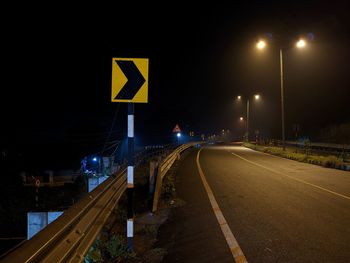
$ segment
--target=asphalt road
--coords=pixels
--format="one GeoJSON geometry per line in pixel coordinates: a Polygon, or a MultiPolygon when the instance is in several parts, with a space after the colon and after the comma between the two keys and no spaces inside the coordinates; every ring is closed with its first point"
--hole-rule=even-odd
{"type": "MultiPolygon", "coordinates": [[[[226,221],[244,254],[249,262],[350,262],[350,172],[335,170],[298,162],[264,154],[239,146],[213,146],[204,148],[200,151],[199,160],[200,166],[226,221]]],[[[174,215],[170,221],[161,231],[161,241],[166,236],[171,244],[164,262],[235,262],[217,221],[200,177],[196,160],[199,150],[194,150],[184,157],[178,166],[176,187],[179,195],[187,204],[175,209],[174,215]]]]}

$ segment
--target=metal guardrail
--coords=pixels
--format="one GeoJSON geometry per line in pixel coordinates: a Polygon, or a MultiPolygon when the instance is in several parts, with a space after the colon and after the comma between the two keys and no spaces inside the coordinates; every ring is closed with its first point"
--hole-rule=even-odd
{"type": "MultiPolygon", "coordinates": [[[[326,156],[329,155],[333,155],[343,160],[343,162],[350,162],[350,145],[348,144],[321,143],[320,142],[298,141],[286,141],[285,144],[290,147],[295,148],[296,151],[300,151],[306,155],[313,154],[322,155],[326,156]]],[[[269,142],[264,144],[258,144],[264,146],[282,146],[282,140],[273,140],[269,142]]]]}
{"type": "Polygon", "coordinates": [[[114,176],[110,177],[93,191],[67,210],[57,219],[41,231],[30,240],[26,241],[19,247],[2,258],[0,262],[13,262],[17,263],[30,262],[82,262],[95,239],[101,230],[107,219],[126,188],[126,168],[114,176]]]}
{"type": "Polygon", "coordinates": [[[154,212],[158,209],[158,204],[161,192],[163,179],[166,174],[169,170],[175,161],[175,160],[179,159],[181,153],[187,149],[196,145],[202,144],[204,142],[195,142],[193,143],[183,144],[177,148],[170,154],[158,165],[158,169],[157,174],[156,183],[153,201],[152,212],[154,212]]]}
{"type": "Polygon", "coordinates": [[[306,142],[304,143],[296,141],[286,141],[286,144],[290,145],[299,146],[306,146],[312,148],[319,148],[330,149],[334,149],[342,151],[342,150],[349,151],[350,151],[350,145],[344,144],[325,143],[311,142],[306,142]]]}
{"type": "MultiPolygon", "coordinates": [[[[284,143],[288,146],[289,146],[307,149],[323,151],[324,152],[331,152],[329,153],[337,152],[350,153],[350,145],[348,144],[344,144],[324,143],[317,142],[301,141],[287,141],[284,143]]],[[[279,146],[283,145],[283,142],[280,140],[271,140],[268,142],[263,143],[259,142],[259,145],[266,145],[266,146],[270,145],[279,146]]],[[[256,142],[251,142],[254,143],[256,142]]]]}
{"type": "MultiPolygon", "coordinates": [[[[47,226],[30,240],[25,241],[17,248],[8,252],[0,258],[0,262],[18,263],[41,262],[83,262],[87,253],[106,222],[116,204],[126,189],[127,185],[127,180],[126,169],[123,169],[115,175],[110,177],[78,202],[67,210],[57,219],[47,226]]],[[[174,162],[184,150],[199,143],[189,143],[176,148],[172,153],[166,156],[159,166],[159,175],[160,185],[158,182],[157,203],[160,192],[161,186],[161,181],[174,162]]],[[[146,156],[135,156],[135,159],[141,161],[146,156]]],[[[167,153],[162,149],[162,154],[167,153]]],[[[154,155],[144,154],[149,157],[154,155]]]]}

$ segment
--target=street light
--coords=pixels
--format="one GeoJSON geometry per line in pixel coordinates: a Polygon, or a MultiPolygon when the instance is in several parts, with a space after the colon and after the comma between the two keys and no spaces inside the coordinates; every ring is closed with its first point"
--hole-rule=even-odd
{"type": "MultiPolygon", "coordinates": [[[[246,111],[246,141],[249,142],[249,124],[250,108],[250,103],[249,98],[247,98],[246,111]]],[[[260,99],[260,95],[259,94],[255,94],[254,97],[255,100],[259,100],[260,99]]],[[[240,100],[241,100],[241,96],[237,96],[237,99],[240,100]]],[[[240,117],[240,121],[242,121],[245,119],[242,117],[240,117]]]]}
{"type": "Polygon", "coordinates": [[[266,42],[263,40],[261,40],[257,42],[256,47],[259,49],[264,49],[266,45],[266,42]]]}
{"type": "Polygon", "coordinates": [[[306,45],[306,41],[302,39],[300,39],[300,40],[296,42],[296,47],[299,48],[304,48],[306,45]]]}
{"type": "Polygon", "coordinates": [[[179,131],[176,135],[177,139],[177,144],[179,144],[180,136],[181,138],[181,134],[179,131]]]}
{"type": "MultiPolygon", "coordinates": [[[[283,68],[283,53],[282,48],[279,49],[280,61],[280,79],[281,99],[281,111],[282,131],[282,136],[283,150],[285,150],[285,122],[284,103],[284,87],[283,68]]],[[[302,39],[300,39],[300,40],[296,42],[296,47],[300,49],[304,48],[306,45],[306,41],[302,39]]],[[[264,49],[266,46],[266,45],[265,41],[261,40],[260,39],[258,43],[257,41],[256,47],[260,50],[264,49]]]]}

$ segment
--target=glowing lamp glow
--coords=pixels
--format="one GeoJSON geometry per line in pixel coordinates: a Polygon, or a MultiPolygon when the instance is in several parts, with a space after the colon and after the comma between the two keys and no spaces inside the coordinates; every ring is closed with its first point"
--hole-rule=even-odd
{"type": "Polygon", "coordinates": [[[296,43],[297,48],[303,48],[307,45],[306,44],[305,40],[301,39],[296,43]]]}
{"type": "Polygon", "coordinates": [[[263,49],[267,46],[266,45],[265,41],[261,40],[256,44],[256,47],[259,49],[263,49]]]}

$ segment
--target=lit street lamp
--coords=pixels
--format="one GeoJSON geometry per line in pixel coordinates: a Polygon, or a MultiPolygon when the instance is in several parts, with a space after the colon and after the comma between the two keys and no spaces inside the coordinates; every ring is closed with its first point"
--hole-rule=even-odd
{"type": "Polygon", "coordinates": [[[265,48],[266,44],[267,43],[263,40],[260,40],[257,44],[258,45],[256,45],[258,49],[262,49],[265,48]]]}
{"type": "Polygon", "coordinates": [[[299,48],[303,48],[307,45],[306,44],[305,40],[301,39],[296,43],[296,46],[299,48]]]}
{"type": "Polygon", "coordinates": [[[178,145],[180,140],[181,134],[179,131],[176,135],[177,139],[177,143],[178,145]]]}
{"type": "MultiPolygon", "coordinates": [[[[246,141],[249,142],[249,124],[250,108],[250,104],[249,99],[248,97],[246,104],[247,102],[246,107],[246,141]]],[[[254,99],[257,100],[261,99],[259,94],[255,94],[257,95],[254,95],[254,99]]],[[[240,100],[243,98],[241,96],[237,96],[237,99],[240,100]]],[[[240,121],[242,121],[245,119],[242,117],[240,117],[240,121]]]]}
{"type": "MultiPolygon", "coordinates": [[[[283,68],[283,53],[282,48],[279,49],[280,61],[280,79],[281,99],[281,111],[282,131],[282,136],[283,150],[285,150],[285,122],[284,103],[284,87],[283,68]]],[[[306,41],[302,39],[300,39],[300,40],[296,42],[296,47],[300,49],[306,47],[306,41]]],[[[266,42],[263,40],[259,40],[256,45],[257,49],[261,50],[265,48],[266,46],[266,42]]]]}

